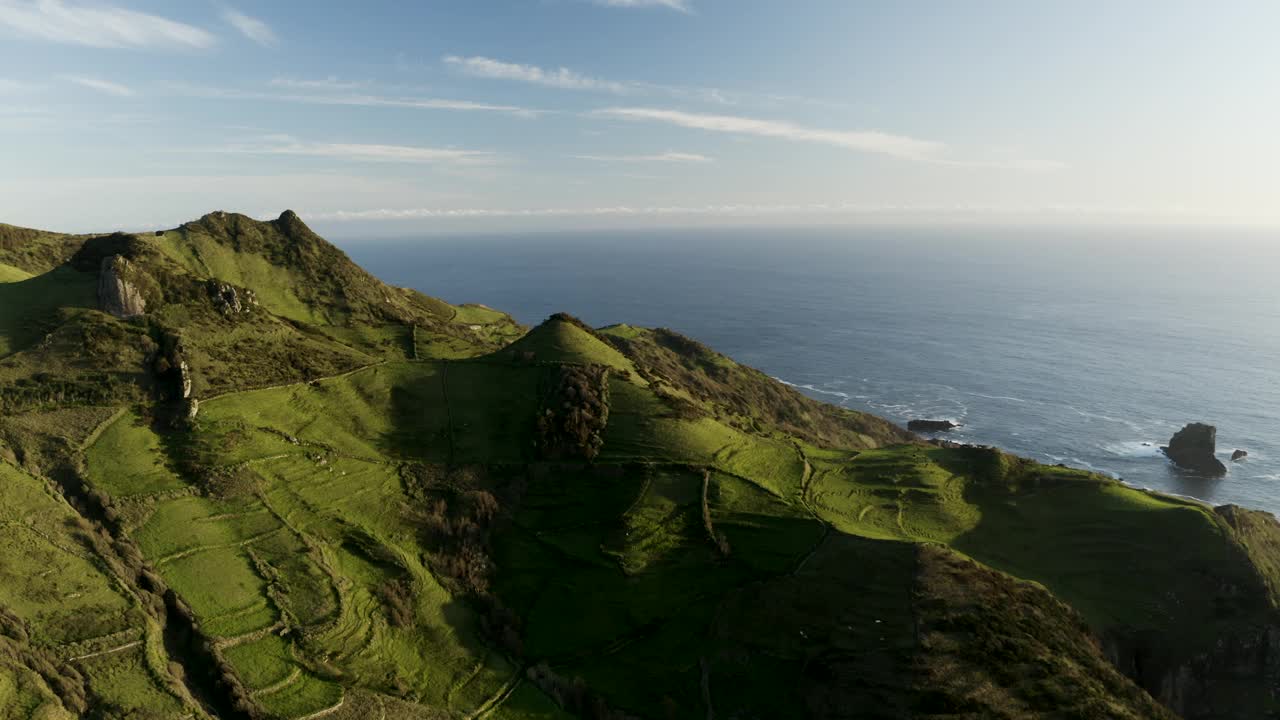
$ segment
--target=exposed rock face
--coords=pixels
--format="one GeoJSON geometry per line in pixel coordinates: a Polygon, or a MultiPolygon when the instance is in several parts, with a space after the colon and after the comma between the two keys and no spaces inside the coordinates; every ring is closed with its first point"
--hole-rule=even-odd
{"type": "Polygon", "coordinates": [[[232,285],[214,280],[209,280],[207,288],[215,306],[226,316],[232,316],[247,312],[258,305],[256,294],[251,290],[240,290],[232,285]]]}
{"type": "Polygon", "coordinates": [[[1226,467],[1215,457],[1216,443],[1216,427],[1201,423],[1193,423],[1187,425],[1172,437],[1168,446],[1161,449],[1178,466],[1191,471],[1208,475],[1225,475],[1226,467]]]}
{"type": "Polygon", "coordinates": [[[940,432],[947,432],[961,426],[949,420],[910,420],[908,423],[908,429],[914,432],[923,432],[927,433],[940,432]]]}
{"type": "Polygon", "coordinates": [[[102,310],[117,317],[124,318],[140,316],[146,312],[146,302],[138,288],[129,281],[133,265],[121,255],[113,255],[103,259],[100,270],[98,293],[99,305],[102,310]]]}
{"type": "Polygon", "coordinates": [[[185,359],[179,359],[176,365],[177,371],[178,386],[182,399],[189,399],[191,396],[193,385],[192,373],[185,359]]]}
{"type": "Polygon", "coordinates": [[[1237,461],[1245,458],[1248,456],[1248,452],[1244,450],[1240,449],[1236,449],[1231,456],[1231,461],[1237,461]]]}

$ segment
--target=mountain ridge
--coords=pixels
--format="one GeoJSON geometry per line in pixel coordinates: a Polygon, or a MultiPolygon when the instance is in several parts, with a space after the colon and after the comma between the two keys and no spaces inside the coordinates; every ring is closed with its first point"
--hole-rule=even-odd
{"type": "Polygon", "coordinates": [[[461,717],[1129,717],[1270,718],[1280,684],[1280,529],[1272,515],[1151,494],[1084,471],[1042,465],[992,449],[929,444],[879,418],[817,402],[674,331],[621,325],[596,329],[562,313],[529,330],[492,308],[456,305],[381,283],[288,211],[272,222],[219,211],[159,233],[69,236],[0,226],[0,291],[0,474],[7,479],[0,519],[51,517],[0,542],[9,580],[0,591],[0,704],[26,709],[16,716],[305,718],[314,716],[461,717]],[[142,301],[136,317],[103,312],[100,277],[113,257],[128,261],[116,279],[142,301]],[[103,619],[91,633],[67,634],[66,620],[94,615],[103,619]]]}

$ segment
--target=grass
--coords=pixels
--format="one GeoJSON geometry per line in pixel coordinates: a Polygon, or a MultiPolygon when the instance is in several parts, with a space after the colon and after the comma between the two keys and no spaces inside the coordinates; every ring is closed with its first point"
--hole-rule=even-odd
{"type": "Polygon", "coordinates": [[[254,570],[252,563],[244,550],[235,547],[209,549],[165,563],[161,569],[164,578],[185,600],[205,626],[207,631],[215,637],[233,637],[265,628],[272,624],[276,619],[266,592],[266,583],[254,570]],[[219,582],[212,584],[207,579],[217,577],[219,582]]]}
{"type": "Polygon", "coordinates": [[[8,264],[0,263],[0,283],[11,283],[18,282],[32,278],[31,274],[8,264]]]}
{"type": "MultiPolygon", "coordinates": [[[[189,714],[163,686],[169,660],[125,541],[107,543],[47,481],[15,468],[83,467],[92,487],[116,499],[127,535],[274,718],[297,718],[345,703],[334,718],[472,713],[497,702],[492,718],[559,718],[568,715],[517,670],[544,661],[563,679],[580,678],[615,709],[643,717],[705,717],[704,682],[717,716],[787,717],[800,713],[919,718],[1044,713],[1067,707],[1078,717],[1157,717],[1134,684],[1107,668],[1088,633],[1107,636],[1117,656],[1157,681],[1273,622],[1280,585],[1280,525],[1272,519],[1139,492],[1086,472],[1040,466],[988,450],[923,446],[883,421],[815,403],[677,333],[619,325],[596,331],[567,316],[555,316],[527,334],[504,314],[482,306],[450,304],[380,284],[287,215],[272,224],[216,213],[143,243],[157,301],[148,319],[123,323],[94,311],[94,274],[49,268],[75,242],[0,226],[0,608],[0,651],[29,631],[31,644],[65,658],[142,636],[145,644],[78,662],[99,701],[164,716],[189,714]],[[610,366],[610,412],[602,454],[591,464],[537,462],[534,441],[558,362],[610,366]],[[180,330],[203,406],[191,430],[156,434],[146,423],[152,338],[166,329],[180,330]],[[490,490],[501,509],[491,528],[465,535],[430,505],[470,489],[490,490]],[[210,276],[256,291],[261,306],[226,318],[209,303],[202,281],[210,276]],[[464,549],[475,571],[489,551],[492,569],[468,587],[490,586],[493,596],[455,593],[464,549]],[[178,478],[179,460],[244,478],[242,485],[210,486],[202,472],[178,478]],[[519,630],[518,643],[495,644],[487,625],[519,630]],[[119,416],[79,455],[94,429],[119,410],[119,416]]],[[[0,714],[36,715],[53,696],[25,662],[0,659],[0,714]]],[[[1209,669],[1204,678],[1214,703],[1239,694],[1241,707],[1260,707],[1258,692],[1209,669]]]]}
{"type": "Polygon", "coordinates": [[[553,316],[505,349],[502,354],[532,353],[533,359],[543,361],[604,365],[631,374],[636,372],[635,366],[628,358],[595,335],[578,321],[562,316],[553,316]]]}
{"type": "Polygon", "coordinates": [[[154,242],[160,249],[196,277],[214,277],[237,286],[254,289],[260,303],[274,314],[303,323],[328,324],[332,318],[321,312],[299,298],[294,288],[303,281],[294,271],[273,263],[263,255],[251,252],[240,252],[210,234],[198,232],[170,231],[154,242]]]}
{"type": "Polygon", "coordinates": [[[104,430],[86,456],[87,470],[97,486],[114,497],[128,497],[151,494],[184,488],[188,485],[168,468],[157,435],[133,412],[126,412],[104,430]]]}
{"type": "Polygon", "coordinates": [[[167,690],[159,685],[146,663],[142,645],[119,652],[111,653],[79,662],[80,669],[90,678],[90,689],[103,702],[142,713],[150,713],[162,717],[175,717],[183,715],[187,710],[184,703],[167,690]]]}
{"type": "Polygon", "coordinates": [[[304,673],[299,680],[278,691],[258,696],[258,700],[273,717],[287,719],[303,717],[336,706],[343,698],[343,688],[335,683],[324,681],[304,673]]]}
{"type": "Polygon", "coordinates": [[[0,461],[0,518],[4,518],[0,541],[0,556],[7,559],[0,567],[0,606],[8,607],[29,624],[33,632],[50,644],[67,643],[110,634],[141,624],[141,616],[113,580],[101,570],[99,564],[72,529],[76,514],[61,498],[54,495],[42,481],[0,461]]]}
{"type": "Polygon", "coordinates": [[[42,275],[24,280],[0,283],[0,358],[11,354],[37,342],[58,324],[60,309],[70,307],[96,307],[96,293],[97,279],[95,275],[65,268],[61,268],[42,275]]]}
{"type": "Polygon", "coordinates": [[[762,562],[748,551],[722,559],[699,519],[702,473],[680,466],[631,465],[623,468],[549,469],[531,478],[524,503],[512,528],[499,537],[495,560],[503,569],[498,588],[500,595],[526,617],[525,652],[533,660],[546,659],[564,676],[580,675],[627,710],[645,716],[662,716],[664,698],[648,690],[656,686],[675,694],[681,706],[698,707],[698,656],[720,597],[733,589],[788,570],[801,560],[821,535],[819,524],[753,484],[730,477],[723,481],[740,492],[714,490],[715,526],[726,525],[731,544],[735,537],[749,546],[746,528],[772,527],[773,561],[762,562]]]}
{"type": "Polygon", "coordinates": [[[224,651],[226,658],[233,666],[246,686],[252,690],[259,690],[279,684],[290,678],[298,669],[288,643],[278,635],[268,634],[263,638],[231,647],[224,651]]]}

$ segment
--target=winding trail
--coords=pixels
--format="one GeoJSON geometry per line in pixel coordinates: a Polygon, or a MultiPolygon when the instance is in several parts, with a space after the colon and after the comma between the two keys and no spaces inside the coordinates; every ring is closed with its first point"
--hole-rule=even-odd
{"type": "Polygon", "coordinates": [[[297,682],[302,676],[302,669],[295,666],[290,674],[283,679],[269,686],[254,691],[250,694],[255,697],[259,697],[273,694],[283,690],[297,682]]]}
{"type": "Polygon", "coordinates": [[[791,572],[792,577],[798,575],[823,546],[832,532],[832,525],[819,515],[810,503],[808,497],[814,469],[799,443],[793,443],[793,447],[803,464],[801,487],[800,502],[809,514],[822,525],[823,533],[820,539],[791,572]]]}
{"type": "Polygon", "coordinates": [[[198,546],[167,555],[153,561],[153,565],[157,567],[187,557],[207,551],[245,547],[283,531],[285,527],[279,527],[240,541],[222,544],[198,546]]]}
{"type": "Polygon", "coordinates": [[[86,660],[98,657],[112,654],[124,651],[141,645],[144,642],[141,640],[137,640],[119,646],[96,652],[66,659],[69,662],[73,662],[86,660]]]}
{"type": "Polygon", "coordinates": [[[512,676],[502,688],[473,712],[465,716],[464,720],[479,720],[491,714],[504,704],[508,698],[512,695],[522,682],[522,671],[518,665],[512,676]]]}

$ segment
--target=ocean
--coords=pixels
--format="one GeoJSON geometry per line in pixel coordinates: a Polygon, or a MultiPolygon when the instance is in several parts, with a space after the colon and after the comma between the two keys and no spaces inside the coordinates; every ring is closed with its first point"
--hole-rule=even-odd
{"type": "Polygon", "coordinates": [[[411,287],[456,303],[477,302],[510,312],[523,323],[535,324],[554,312],[568,311],[596,327],[619,322],[676,329],[825,401],[877,414],[903,424],[912,418],[951,419],[962,424],[950,439],[997,446],[1038,460],[1096,470],[1141,487],[1277,512],[1280,506],[1280,242],[1266,233],[1236,229],[962,228],[697,229],[440,236],[395,240],[341,239],[337,242],[358,262],[389,283],[411,287]],[[1218,426],[1218,452],[1230,470],[1221,480],[1193,477],[1172,466],[1157,450],[1183,424],[1197,420],[1218,426]],[[1250,453],[1242,462],[1227,462],[1236,447],[1250,453]]]}

